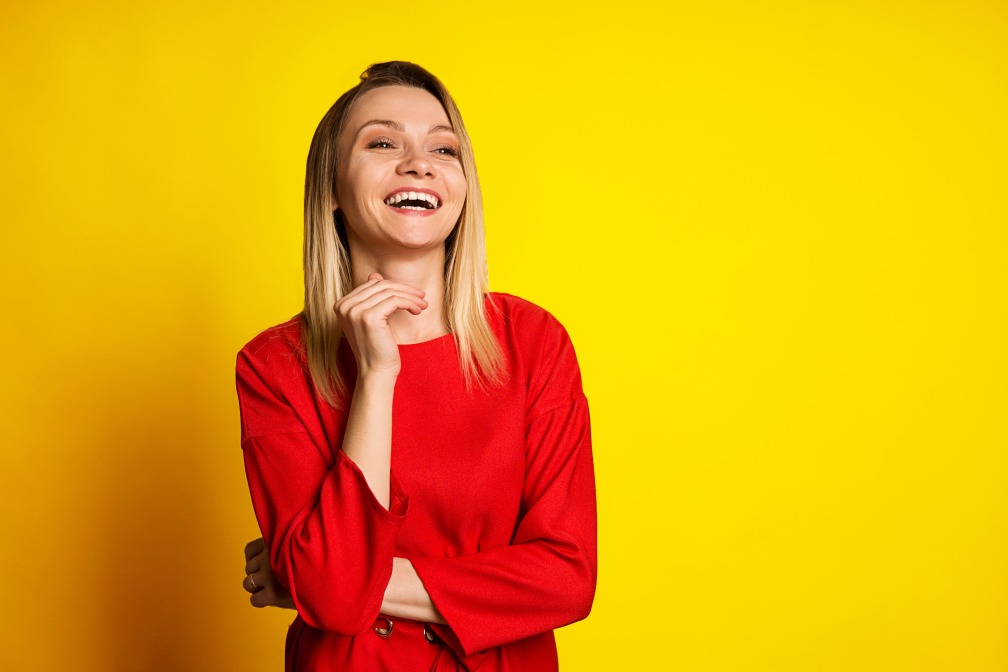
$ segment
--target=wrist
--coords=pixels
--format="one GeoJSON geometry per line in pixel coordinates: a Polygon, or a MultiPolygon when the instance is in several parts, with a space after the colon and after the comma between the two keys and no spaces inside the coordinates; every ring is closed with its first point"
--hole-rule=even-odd
{"type": "Polygon", "coordinates": [[[355,387],[355,394],[376,394],[391,393],[394,389],[398,376],[398,371],[380,370],[365,369],[359,371],[355,387]]]}

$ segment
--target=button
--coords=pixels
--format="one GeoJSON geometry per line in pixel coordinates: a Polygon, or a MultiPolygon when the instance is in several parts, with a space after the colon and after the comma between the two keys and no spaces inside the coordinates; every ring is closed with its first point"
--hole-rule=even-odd
{"type": "Polygon", "coordinates": [[[382,616],[378,616],[376,620],[384,620],[388,626],[385,628],[381,628],[377,626],[373,626],[373,629],[378,636],[384,638],[388,638],[391,634],[393,630],[393,622],[389,618],[382,616]]]}
{"type": "Polygon", "coordinates": [[[423,633],[426,640],[430,643],[435,643],[437,639],[437,636],[433,630],[425,622],[423,633]]]}

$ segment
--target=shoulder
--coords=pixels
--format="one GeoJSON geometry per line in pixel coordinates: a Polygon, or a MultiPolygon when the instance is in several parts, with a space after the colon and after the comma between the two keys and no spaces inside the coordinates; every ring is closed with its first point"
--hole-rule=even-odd
{"type": "Polygon", "coordinates": [[[561,323],[547,310],[525,299],[510,294],[499,292],[491,292],[487,294],[488,315],[491,321],[498,321],[505,330],[521,337],[533,339],[539,343],[542,338],[557,337],[567,338],[567,332],[561,323]]]}
{"type": "Polygon", "coordinates": [[[302,349],[300,342],[301,330],[301,316],[297,316],[285,322],[262,331],[241,348],[238,354],[238,359],[261,359],[279,355],[301,355],[302,349]]]}
{"type": "Polygon", "coordinates": [[[291,319],[261,332],[241,348],[237,356],[236,367],[240,381],[244,378],[255,377],[263,381],[276,383],[291,378],[299,380],[303,379],[306,366],[303,348],[301,344],[301,320],[299,315],[291,319]]]}
{"type": "Polygon", "coordinates": [[[531,407],[548,408],[583,396],[580,371],[573,345],[566,329],[549,311],[527,300],[509,294],[493,292],[487,295],[488,316],[508,359],[512,374],[524,380],[531,407]]]}
{"type": "Polygon", "coordinates": [[[316,399],[300,341],[301,327],[299,316],[288,321],[265,330],[256,336],[238,352],[236,364],[236,384],[242,423],[242,438],[275,433],[304,432],[306,427],[317,425],[316,399]]]}

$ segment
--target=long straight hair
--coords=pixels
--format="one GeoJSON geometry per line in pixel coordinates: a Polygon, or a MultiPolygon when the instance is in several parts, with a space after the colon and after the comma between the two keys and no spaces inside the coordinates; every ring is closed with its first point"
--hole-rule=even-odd
{"type": "Polygon", "coordinates": [[[459,143],[459,154],[467,185],[466,199],[458,221],[446,241],[444,323],[454,337],[464,378],[470,389],[498,384],[503,378],[503,353],[489,325],[484,304],[488,283],[481,193],[471,142],[456,104],[445,87],[433,74],[412,63],[395,61],[371,65],[361,76],[361,81],[338,99],[323,117],[314,134],[307,159],[304,210],[304,302],[301,337],[312,381],[323,398],[332,406],[342,406],[348,389],[338,367],[338,346],[342,334],[334,309],[336,302],[352,289],[351,263],[342,212],[332,209],[338,184],[339,140],[354,102],[367,91],[385,86],[408,86],[425,90],[438,99],[448,116],[459,143]]]}

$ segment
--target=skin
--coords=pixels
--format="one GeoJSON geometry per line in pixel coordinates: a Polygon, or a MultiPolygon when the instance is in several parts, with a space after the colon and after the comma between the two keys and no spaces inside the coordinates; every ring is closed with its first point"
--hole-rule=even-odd
{"type": "MultiPolygon", "coordinates": [[[[423,342],[448,333],[443,320],[445,241],[457,222],[467,194],[465,176],[457,156],[458,142],[445,111],[434,96],[418,88],[392,86],[372,90],[358,97],[339,140],[340,157],[335,205],[342,211],[346,224],[355,288],[333,306],[357,362],[358,376],[349,410],[342,451],[359,466],[378,502],[388,508],[393,395],[401,364],[397,344],[423,342]],[[427,189],[439,195],[439,209],[422,215],[390,207],[383,202],[393,191],[427,189]]],[[[392,574],[380,611],[385,615],[432,623],[445,623],[408,559],[394,557],[392,574]]],[[[253,606],[295,607],[289,594],[272,576],[266,544],[259,538],[245,546],[246,577],[243,583],[253,606]]]]}

